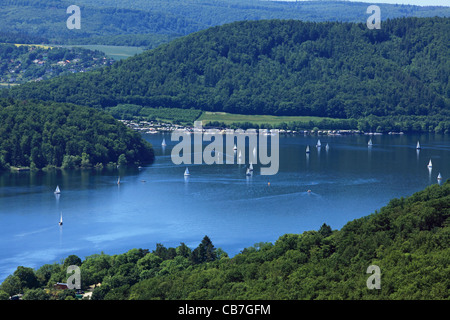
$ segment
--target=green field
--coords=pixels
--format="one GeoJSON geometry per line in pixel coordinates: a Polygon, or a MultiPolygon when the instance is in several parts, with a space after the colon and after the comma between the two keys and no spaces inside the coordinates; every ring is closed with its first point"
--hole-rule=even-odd
{"type": "Polygon", "coordinates": [[[91,50],[97,50],[105,53],[109,57],[118,60],[124,59],[135,55],[136,54],[140,54],[147,49],[139,47],[124,46],[120,46],[98,45],[63,45],[60,47],[78,47],[91,50]]]}
{"type": "Polygon", "coordinates": [[[300,116],[284,116],[262,115],[251,115],[233,114],[222,112],[203,112],[201,116],[198,119],[198,121],[202,121],[202,124],[205,125],[211,122],[217,121],[218,122],[222,122],[228,125],[234,123],[243,123],[248,122],[259,125],[264,124],[269,124],[275,127],[282,123],[287,123],[298,122],[309,123],[310,121],[317,122],[325,120],[334,121],[338,121],[338,119],[326,118],[322,117],[300,116]]]}

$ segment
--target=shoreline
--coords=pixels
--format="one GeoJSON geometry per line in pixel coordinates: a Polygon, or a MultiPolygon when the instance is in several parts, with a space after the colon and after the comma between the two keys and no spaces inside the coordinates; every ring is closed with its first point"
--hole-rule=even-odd
{"type": "MultiPolygon", "coordinates": [[[[119,120],[117,120],[129,128],[135,131],[147,134],[169,133],[176,131],[184,131],[188,133],[198,132],[198,129],[193,126],[174,124],[168,122],[152,121],[119,120]]],[[[329,136],[352,135],[382,135],[386,134],[391,135],[404,135],[405,133],[401,131],[399,132],[389,131],[388,133],[374,132],[366,132],[356,129],[350,129],[308,130],[289,130],[273,128],[274,129],[263,129],[246,129],[249,130],[256,130],[255,133],[265,133],[267,132],[274,133],[277,129],[279,134],[288,135],[318,135],[316,136],[325,135],[329,136]]],[[[202,130],[202,134],[210,130],[219,130],[221,134],[226,134],[226,130],[234,130],[229,127],[210,126],[206,125],[202,130]]]]}

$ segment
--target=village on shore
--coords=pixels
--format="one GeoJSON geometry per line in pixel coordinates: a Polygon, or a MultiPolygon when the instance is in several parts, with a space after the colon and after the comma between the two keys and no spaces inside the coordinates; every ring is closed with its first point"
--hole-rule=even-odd
{"type": "MultiPolygon", "coordinates": [[[[199,129],[192,126],[188,126],[177,124],[161,122],[162,121],[146,121],[124,120],[118,120],[128,127],[138,132],[148,134],[167,133],[175,131],[184,131],[187,133],[195,132],[199,129]]],[[[330,136],[349,135],[383,135],[383,133],[377,132],[364,132],[360,130],[353,129],[339,130],[303,130],[295,131],[297,130],[274,129],[252,129],[257,131],[255,132],[273,133],[278,130],[278,134],[289,135],[295,135],[299,134],[306,135],[326,135],[330,136]]],[[[220,131],[220,133],[225,134],[228,128],[222,127],[215,127],[206,125],[202,130],[203,133],[210,129],[215,129],[220,131]]],[[[389,132],[390,135],[398,134],[402,135],[404,132],[389,132]]]]}

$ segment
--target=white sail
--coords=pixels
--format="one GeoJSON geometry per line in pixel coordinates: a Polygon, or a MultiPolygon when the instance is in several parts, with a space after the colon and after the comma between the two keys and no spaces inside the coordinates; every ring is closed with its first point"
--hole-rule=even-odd
{"type": "Polygon", "coordinates": [[[430,168],[432,168],[432,163],[431,158],[427,167],[430,168]]]}
{"type": "Polygon", "coordinates": [[[373,145],[372,140],[371,138],[368,143],[368,146],[372,146],[373,145]]]}
{"type": "Polygon", "coordinates": [[[186,168],[184,174],[185,176],[189,176],[190,174],[188,168],[186,168]]]}
{"type": "Polygon", "coordinates": [[[117,185],[118,184],[119,186],[120,182],[120,177],[118,177],[117,185]]]}
{"type": "Polygon", "coordinates": [[[253,171],[253,166],[251,162],[250,161],[249,170],[252,171],[253,171]]]}
{"type": "Polygon", "coordinates": [[[163,137],[162,146],[166,146],[166,143],[164,138],[163,137]]]}
{"type": "Polygon", "coordinates": [[[60,190],[59,185],[58,185],[55,190],[54,193],[56,194],[60,194],[60,190]]]}
{"type": "Polygon", "coordinates": [[[329,149],[329,144],[327,142],[326,147],[327,152],[329,149]]]}
{"type": "Polygon", "coordinates": [[[309,144],[306,148],[306,153],[310,153],[310,151],[309,144]]]}
{"type": "Polygon", "coordinates": [[[251,175],[251,172],[249,168],[247,168],[246,175],[249,176],[251,175]]]}
{"type": "Polygon", "coordinates": [[[233,150],[237,150],[237,147],[235,143],[233,149],[233,150]]]}
{"type": "Polygon", "coordinates": [[[441,173],[439,173],[437,179],[440,180],[442,179],[441,173]]]}
{"type": "Polygon", "coordinates": [[[319,139],[316,146],[319,147],[321,147],[321,144],[320,139],[319,139]]]}
{"type": "Polygon", "coordinates": [[[62,211],[60,217],[59,225],[62,225],[63,224],[62,211]]]}
{"type": "Polygon", "coordinates": [[[418,140],[416,147],[416,149],[421,149],[419,141],[418,140]]]}

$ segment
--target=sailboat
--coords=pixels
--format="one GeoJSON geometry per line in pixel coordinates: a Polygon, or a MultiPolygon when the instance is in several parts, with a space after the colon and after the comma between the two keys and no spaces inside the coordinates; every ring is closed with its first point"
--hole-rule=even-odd
{"type": "Polygon", "coordinates": [[[372,146],[373,145],[372,140],[371,138],[368,143],[368,146],[372,146]]]}
{"type": "Polygon", "coordinates": [[[55,190],[54,193],[56,194],[60,194],[61,193],[60,190],[59,185],[58,185],[55,190]]]}
{"type": "Polygon", "coordinates": [[[432,162],[430,158],[429,164],[427,166],[428,168],[432,168],[432,162]]]}
{"type": "Polygon", "coordinates": [[[247,176],[251,176],[251,172],[249,168],[247,168],[246,175],[247,176]]]}
{"type": "Polygon", "coordinates": [[[326,151],[330,150],[329,149],[329,144],[327,142],[326,147],[326,151]]]}
{"type": "Polygon", "coordinates": [[[310,153],[310,151],[309,144],[306,148],[306,153],[310,153]]]}
{"type": "Polygon", "coordinates": [[[235,143],[233,149],[233,150],[237,150],[237,147],[235,143]]]}
{"type": "Polygon", "coordinates": [[[61,211],[60,220],[58,224],[61,225],[59,226],[63,225],[62,213],[61,211]]]}
{"type": "Polygon", "coordinates": [[[165,147],[166,145],[166,143],[164,138],[163,137],[162,146],[165,147]]]}
{"type": "Polygon", "coordinates": [[[120,177],[118,177],[118,179],[117,184],[120,185],[120,177]]]}
{"type": "Polygon", "coordinates": [[[250,161],[249,170],[249,171],[253,171],[253,166],[251,162],[250,161]]]}
{"type": "Polygon", "coordinates": [[[441,173],[439,173],[437,178],[438,180],[442,180],[442,178],[441,173]]]}
{"type": "Polygon", "coordinates": [[[316,147],[319,147],[317,148],[321,147],[321,144],[320,139],[319,139],[316,145],[316,147]]]}
{"type": "Polygon", "coordinates": [[[421,147],[419,142],[418,140],[416,147],[416,149],[421,149],[421,147]]]}
{"type": "Polygon", "coordinates": [[[184,174],[184,176],[190,176],[190,174],[188,168],[186,168],[184,174]]]}

